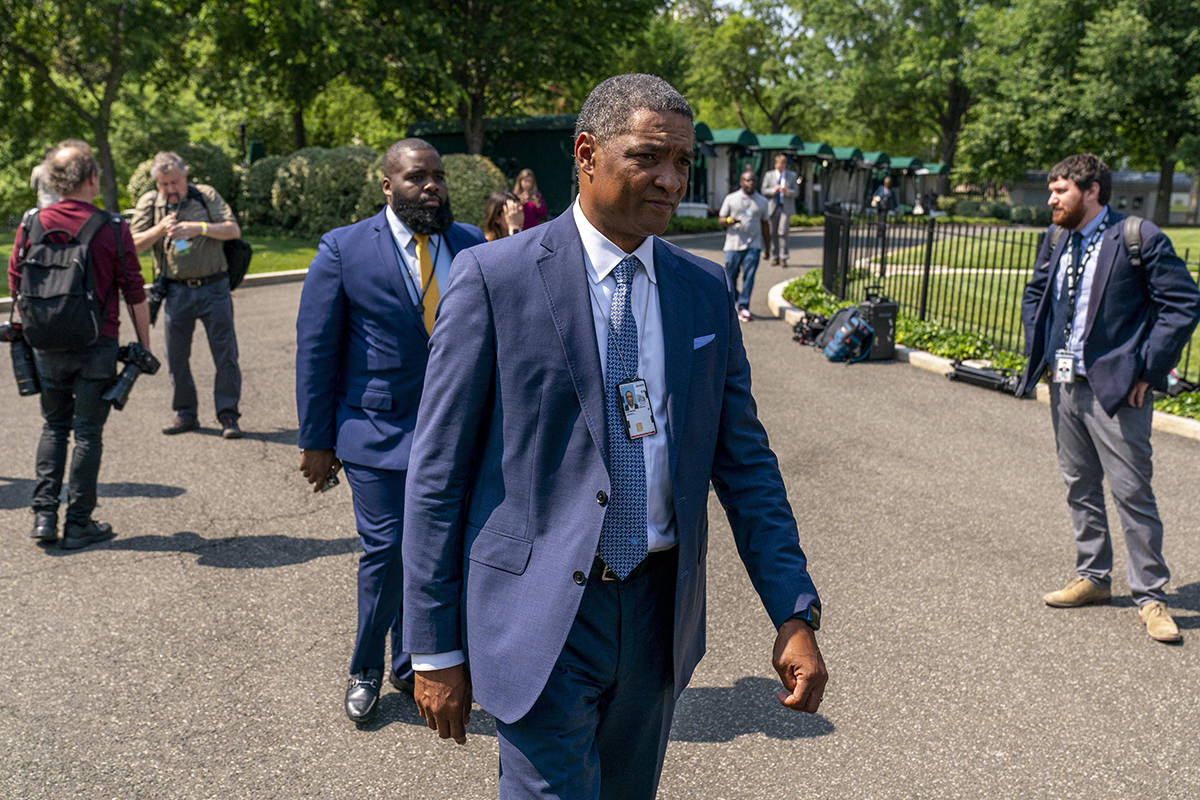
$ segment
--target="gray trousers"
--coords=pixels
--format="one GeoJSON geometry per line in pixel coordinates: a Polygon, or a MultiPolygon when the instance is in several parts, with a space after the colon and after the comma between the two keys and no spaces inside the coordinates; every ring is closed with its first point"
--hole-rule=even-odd
{"type": "Polygon", "coordinates": [[[230,290],[227,279],[194,288],[178,282],[168,283],[168,293],[163,305],[166,357],[173,388],[172,406],[177,416],[185,420],[197,419],[197,392],[189,364],[195,323],[199,319],[204,325],[215,368],[214,397],[216,415],[230,414],[237,418],[241,386],[241,380],[230,290]]]}
{"type": "Polygon", "coordinates": [[[781,207],[777,207],[769,216],[769,225],[770,241],[767,245],[771,258],[786,260],[789,254],[788,239],[790,224],[790,217],[781,207]]]}
{"type": "Polygon", "coordinates": [[[1163,529],[1151,487],[1152,455],[1150,440],[1153,406],[1148,392],[1143,408],[1121,407],[1113,418],[1104,412],[1087,382],[1051,385],[1051,413],[1059,463],[1066,486],[1077,552],[1076,573],[1100,585],[1109,585],[1113,554],[1106,513],[1103,482],[1106,477],[1123,527],[1128,555],[1127,579],[1136,604],[1165,600],[1164,587],[1170,575],[1162,553],[1163,529]]]}

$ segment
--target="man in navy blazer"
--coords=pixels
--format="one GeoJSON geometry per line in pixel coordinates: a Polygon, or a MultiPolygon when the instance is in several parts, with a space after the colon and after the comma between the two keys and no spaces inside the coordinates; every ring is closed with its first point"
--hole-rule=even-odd
{"type": "Polygon", "coordinates": [[[756,411],[734,304],[723,268],[658,239],[686,188],[694,144],[691,107],[667,82],[649,75],[620,75],[594,87],[578,118],[574,152],[581,185],[577,203],[549,224],[461,253],[434,336],[414,441],[405,516],[403,636],[417,672],[415,698],[428,726],[462,744],[472,698],[497,718],[502,797],[652,797],[656,791],[675,702],[704,652],[708,488],[711,481],[730,521],[737,548],[777,633],[773,660],[785,687],[778,697],[786,707],[816,712],[827,675],[815,640],[820,608],[777,464],[756,411]],[[629,390],[647,400],[631,410],[622,399],[629,390]]]}
{"type": "Polygon", "coordinates": [[[1049,172],[1050,205],[1055,226],[1046,238],[1021,304],[1029,361],[1017,394],[1028,394],[1048,370],[1050,377],[1051,414],[1061,472],[1066,483],[1076,546],[1076,575],[1065,588],[1045,594],[1044,602],[1051,607],[1073,607],[1110,600],[1112,554],[1102,481],[1107,477],[1122,522],[1128,551],[1127,578],[1140,618],[1152,639],[1176,643],[1182,637],[1166,609],[1164,588],[1170,577],[1162,552],[1162,525],[1151,486],[1152,465],[1150,439],[1153,405],[1152,388],[1166,391],[1168,377],[1200,318],[1200,291],[1167,238],[1153,223],[1141,220],[1131,243],[1126,218],[1107,207],[1112,179],[1106,164],[1093,154],[1076,154],[1060,162],[1049,172]]]}
{"type": "Polygon", "coordinates": [[[305,279],[297,321],[296,391],[299,423],[300,468],[316,492],[330,484],[338,469],[343,467],[352,490],[357,526],[363,548],[358,573],[358,627],[345,700],[346,714],[357,723],[369,719],[376,709],[384,665],[385,640],[392,629],[392,659],[388,677],[396,688],[406,690],[411,680],[411,662],[401,646],[399,632],[402,595],[401,540],[404,492],[411,444],[428,353],[428,340],[439,288],[448,285],[453,255],[484,240],[478,228],[453,222],[442,163],[436,149],[419,138],[395,142],[385,154],[382,189],[388,205],[374,217],[325,233],[305,279]]]}

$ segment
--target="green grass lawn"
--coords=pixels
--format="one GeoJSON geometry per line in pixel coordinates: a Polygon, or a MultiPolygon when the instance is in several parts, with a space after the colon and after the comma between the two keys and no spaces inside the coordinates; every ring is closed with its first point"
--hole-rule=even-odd
{"type": "MultiPolygon", "coordinates": [[[[251,230],[244,236],[254,249],[249,271],[252,274],[301,269],[306,269],[315,255],[317,243],[315,239],[263,234],[251,230]]],[[[14,241],[15,232],[0,233],[0,251],[5,267],[0,284],[0,296],[9,296],[7,265],[14,241]]],[[[148,283],[152,276],[152,254],[148,251],[139,255],[143,276],[148,283]]]]}

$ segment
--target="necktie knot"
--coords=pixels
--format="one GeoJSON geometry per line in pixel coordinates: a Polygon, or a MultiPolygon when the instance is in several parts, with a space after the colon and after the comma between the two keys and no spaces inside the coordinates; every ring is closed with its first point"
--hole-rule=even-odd
{"type": "Polygon", "coordinates": [[[429,237],[427,234],[415,233],[414,232],[413,237],[417,242],[419,246],[427,246],[428,244],[429,237]]]}
{"type": "Polygon", "coordinates": [[[613,269],[613,274],[615,279],[619,285],[623,285],[630,284],[636,272],[642,265],[639,259],[635,256],[628,256],[620,261],[613,269]]]}

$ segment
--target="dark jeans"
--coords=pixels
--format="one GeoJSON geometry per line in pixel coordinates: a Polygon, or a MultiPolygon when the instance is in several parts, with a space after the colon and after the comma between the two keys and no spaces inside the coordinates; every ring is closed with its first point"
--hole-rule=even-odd
{"type": "Polygon", "coordinates": [[[164,333],[167,364],[173,387],[172,407],[178,417],[188,421],[197,419],[197,393],[189,363],[196,320],[203,322],[215,367],[214,400],[216,415],[229,414],[238,418],[241,379],[231,297],[228,281],[221,280],[204,286],[190,287],[183,283],[170,282],[163,308],[165,322],[164,333]]]}
{"type": "Polygon", "coordinates": [[[88,521],[96,505],[97,484],[102,452],[102,430],[112,406],[100,398],[115,377],[118,345],[114,338],[102,337],[88,351],[64,352],[34,350],[34,357],[42,389],[40,399],[44,425],[37,450],[36,479],[31,505],[35,511],[57,512],[66,464],[68,436],[74,431],[74,443],[69,476],[67,522],[82,524],[88,521]]]}
{"type": "Polygon", "coordinates": [[[740,251],[732,250],[724,251],[725,259],[725,268],[729,277],[730,284],[737,296],[737,305],[739,309],[749,307],[755,275],[760,260],[761,248],[748,248],[740,251]],[[740,291],[737,282],[739,270],[742,274],[742,282],[740,291]]]}

